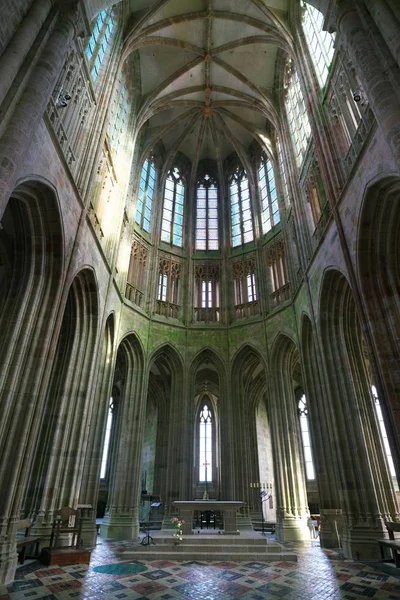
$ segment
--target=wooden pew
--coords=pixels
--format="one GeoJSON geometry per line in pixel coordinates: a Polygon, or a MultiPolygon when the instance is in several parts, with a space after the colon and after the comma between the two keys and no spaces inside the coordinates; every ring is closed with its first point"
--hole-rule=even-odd
{"type": "Polygon", "coordinates": [[[22,536],[17,536],[16,544],[18,556],[18,563],[23,564],[26,557],[26,551],[29,546],[35,545],[35,557],[39,557],[39,545],[42,538],[39,536],[34,535],[30,535],[30,531],[33,525],[33,521],[29,519],[18,521],[17,526],[17,530],[25,530],[24,535],[22,536]]]}
{"type": "Polygon", "coordinates": [[[380,547],[381,557],[382,560],[385,560],[385,556],[384,549],[388,548],[391,552],[392,557],[395,564],[396,568],[400,568],[400,539],[395,537],[395,532],[400,532],[400,523],[392,522],[386,522],[386,526],[389,534],[389,539],[381,539],[377,540],[380,547]]]}

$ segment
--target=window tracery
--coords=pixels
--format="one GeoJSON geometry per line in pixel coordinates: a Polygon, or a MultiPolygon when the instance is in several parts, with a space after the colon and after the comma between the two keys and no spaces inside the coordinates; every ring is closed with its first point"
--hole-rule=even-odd
{"type": "Polygon", "coordinates": [[[182,270],[182,264],[166,257],[161,257],[159,261],[158,291],[157,294],[157,312],[162,315],[168,317],[178,318],[179,312],[180,279],[182,270]]]}
{"type": "Polygon", "coordinates": [[[232,264],[234,287],[234,298],[236,318],[240,318],[252,316],[258,313],[258,304],[256,282],[256,264],[254,255],[236,261],[232,264]]]}
{"type": "Polygon", "coordinates": [[[151,227],[152,203],[155,186],[156,173],[154,163],[152,159],[146,159],[143,165],[140,179],[138,197],[135,221],[144,231],[149,232],[151,227]]]}
{"type": "Polygon", "coordinates": [[[270,270],[272,294],[271,294],[274,305],[278,305],[282,302],[288,300],[290,296],[290,288],[286,262],[285,247],[283,240],[281,240],[267,250],[267,260],[270,270]]]}
{"type": "Polygon", "coordinates": [[[184,208],[185,184],[182,176],[178,168],[175,167],[169,171],[166,179],[164,195],[164,201],[162,223],[161,240],[165,242],[179,247],[183,247],[183,222],[184,208]]]}
{"type": "Polygon", "coordinates": [[[253,218],[250,203],[250,197],[249,184],[247,174],[240,165],[233,172],[229,179],[229,184],[231,211],[231,236],[232,246],[235,247],[253,241],[254,235],[253,218]]]}
{"type": "Polygon", "coordinates": [[[218,223],[218,191],[216,179],[206,174],[198,180],[196,191],[196,250],[218,250],[219,246],[218,223]]]}
{"type": "Polygon", "coordinates": [[[220,313],[219,309],[220,303],[220,269],[219,264],[214,263],[196,264],[195,269],[195,293],[194,297],[195,313],[195,321],[215,322],[220,320],[220,313]]]}
{"type": "Polygon", "coordinates": [[[134,240],[131,250],[131,255],[127,279],[126,294],[127,298],[139,306],[143,306],[145,272],[147,264],[148,254],[148,247],[136,240],[134,240]]]}

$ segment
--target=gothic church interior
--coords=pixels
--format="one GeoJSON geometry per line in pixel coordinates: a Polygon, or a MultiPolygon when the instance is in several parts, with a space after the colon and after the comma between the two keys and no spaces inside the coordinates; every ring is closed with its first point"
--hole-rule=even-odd
{"type": "Polygon", "coordinates": [[[82,534],[87,545],[96,540],[96,515],[102,514],[102,536],[134,540],[146,515],[140,499],[142,491],[161,496],[160,520],[173,516],[173,501],[205,497],[246,502],[238,517],[250,527],[260,518],[260,490],[267,490],[272,499],[263,507],[265,520],[275,523],[279,542],[309,539],[308,518],[313,513],[320,515],[320,537],[323,548],[343,547],[345,557],[377,558],[377,539],[387,537],[386,521],[398,521],[398,477],[400,470],[400,4],[394,0],[26,0],[1,2],[0,49],[0,272],[1,292],[0,387],[0,583],[13,581],[17,562],[15,535],[18,518],[33,518],[36,532],[48,541],[54,512],[64,506],[89,505],[82,534]]]}

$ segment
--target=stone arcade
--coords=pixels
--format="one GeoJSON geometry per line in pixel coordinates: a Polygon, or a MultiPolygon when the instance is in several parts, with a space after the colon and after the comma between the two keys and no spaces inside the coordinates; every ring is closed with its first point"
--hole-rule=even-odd
{"type": "Polygon", "coordinates": [[[245,502],[239,517],[249,523],[275,521],[278,541],[309,539],[308,515],[319,513],[323,547],[343,546],[345,557],[377,557],[377,539],[387,537],[385,521],[398,521],[397,478],[400,472],[400,6],[397,0],[75,0],[1,0],[0,51],[0,367],[0,583],[13,581],[17,562],[15,537],[18,519],[34,519],[34,533],[48,543],[56,509],[87,505],[83,530],[85,544],[96,540],[96,514],[103,517],[102,535],[135,540],[150,506],[141,500],[141,491],[161,496],[158,519],[166,523],[177,513],[173,502],[204,498],[245,502]],[[268,500],[261,506],[261,491],[268,491],[268,500]]]}

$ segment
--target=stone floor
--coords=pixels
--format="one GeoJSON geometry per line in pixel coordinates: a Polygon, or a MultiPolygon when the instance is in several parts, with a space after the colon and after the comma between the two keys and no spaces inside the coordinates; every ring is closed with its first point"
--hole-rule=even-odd
{"type": "Polygon", "coordinates": [[[129,546],[128,542],[105,541],[101,539],[93,552],[90,566],[78,565],[67,567],[46,567],[35,561],[18,568],[15,582],[5,588],[0,588],[0,600],[68,600],[73,599],[96,600],[131,600],[232,600],[238,598],[242,600],[340,600],[373,599],[400,600],[400,571],[386,564],[346,561],[336,552],[320,550],[318,542],[286,545],[298,553],[298,562],[276,562],[270,563],[244,562],[240,563],[230,562],[207,563],[162,561],[141,562],[123,559],[123,551],[129,546]]]}

